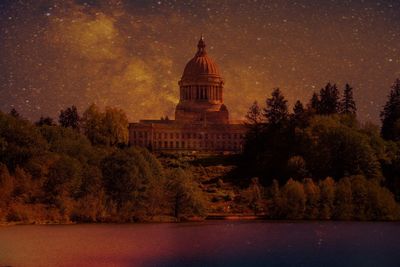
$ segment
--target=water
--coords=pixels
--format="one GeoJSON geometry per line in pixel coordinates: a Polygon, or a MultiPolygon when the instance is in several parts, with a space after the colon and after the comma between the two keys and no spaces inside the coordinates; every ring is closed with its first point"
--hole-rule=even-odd
{"type": "Polygon", "coordinates": [[[20,226],[0,227],[0,266],[168,266],[318,266],[389,266],[400,266],[400,223],[344,222],[245,222],[213,221],[212,222],[175,224],[127,224],[43,226],[20,226]]]}

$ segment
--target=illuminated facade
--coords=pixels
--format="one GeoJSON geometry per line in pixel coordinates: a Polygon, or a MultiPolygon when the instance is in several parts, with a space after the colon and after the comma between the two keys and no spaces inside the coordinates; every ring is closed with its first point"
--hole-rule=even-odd
{"type": "Polygon", "coordinates": [[[192,151],[207,151],[216,152],[221,151],[239,152],[242,148],[246,129],[242,122],[233,122],[229,120],[229,113],[227,108],[223,102],[223,91],[224,81],[220,74],[218,67],[207,54],[205,48],[206,46],[203,37],[198,41],[198,50],[194,57],[187,63],[180,81],[179,80],[180,94],[180,99],[175,111],[175,120],[142,120],[137,123],[131,123],[129,126],[129,141],[131,145],[145,146],[155,150],[192,151]]]}

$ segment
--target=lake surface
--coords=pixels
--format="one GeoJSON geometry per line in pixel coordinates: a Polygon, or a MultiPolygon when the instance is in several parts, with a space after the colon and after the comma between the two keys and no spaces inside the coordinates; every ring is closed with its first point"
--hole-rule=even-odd
{"type": "Polygon", "coordinates": [[[209,221],[211,222],[172,224],[125,224],[81,225],[21,226],[0,227],[0,266],[168,266],[321,266],[400,266],[400,223],[344,222],[268,222],[209,221]]]}

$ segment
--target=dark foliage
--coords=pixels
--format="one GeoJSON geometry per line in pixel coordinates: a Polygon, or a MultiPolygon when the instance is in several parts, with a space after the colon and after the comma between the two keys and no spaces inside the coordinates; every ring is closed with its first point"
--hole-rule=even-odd
{"type": "Polygon", "coordinates": [[[355,100],[354,102],[353,93],[353,88],[348,84],[346,84],[345,87],[340,105],[340,113],[344,114],[348,114],[355,115],[357,110],[355,100]]]}
{"type": "Polygon", "coordinates": [[[79,130],[80,126],[79,123],[80,119],[76,106],[72,105],[74,106],[72,106],[60,111],[59,120],[59,124],[63,127],[67,128],[69,127],[75,130],[79,130]]]}
{"type": "Polygon", "coordinates": [[[397,79],[393,85],[392,85],[390,93],[388,97],[388,101],[387,101],[381,114],[382,126],[381,131],[382,137],[388,140],[400,141],[400,79],[397,79]]]}

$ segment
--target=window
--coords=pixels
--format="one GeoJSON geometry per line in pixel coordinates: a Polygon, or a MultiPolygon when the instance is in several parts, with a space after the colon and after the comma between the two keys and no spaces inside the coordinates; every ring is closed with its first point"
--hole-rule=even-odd
{"type": "Polygon", "coordinates": [[[173,143],[174,142],[170,141],[170,148],[173,148],[173,143]]]}
{"type": "Polygon", "coordinates": [[[179,141],[176,141],[176,148],[179,148],[179,141]]]}
{"type": "Polygon", "coordinates": [[[164,143],[164,148],[168,148],[168,142],[166,140],[164,143]]]}
{"type": "Polygon", "coordinates": [[[158,148],[161,148],[162,146],[162,142],[160,140],[158,143],[158,148]]]}
{"type": "Polygon", "coordinates": [[[176,139],[179,139],[179,133],[176,133],[176,139]]]}
{"type": "Polygon", "coordinates": [[[183,140],[181,143],[181,148],[185,148],[185,142],[183,140]]]}
{"type": "Polygon", "coordinates": [[[173,133],[170,133],[170,139],[173,139],[173,133]]]}

